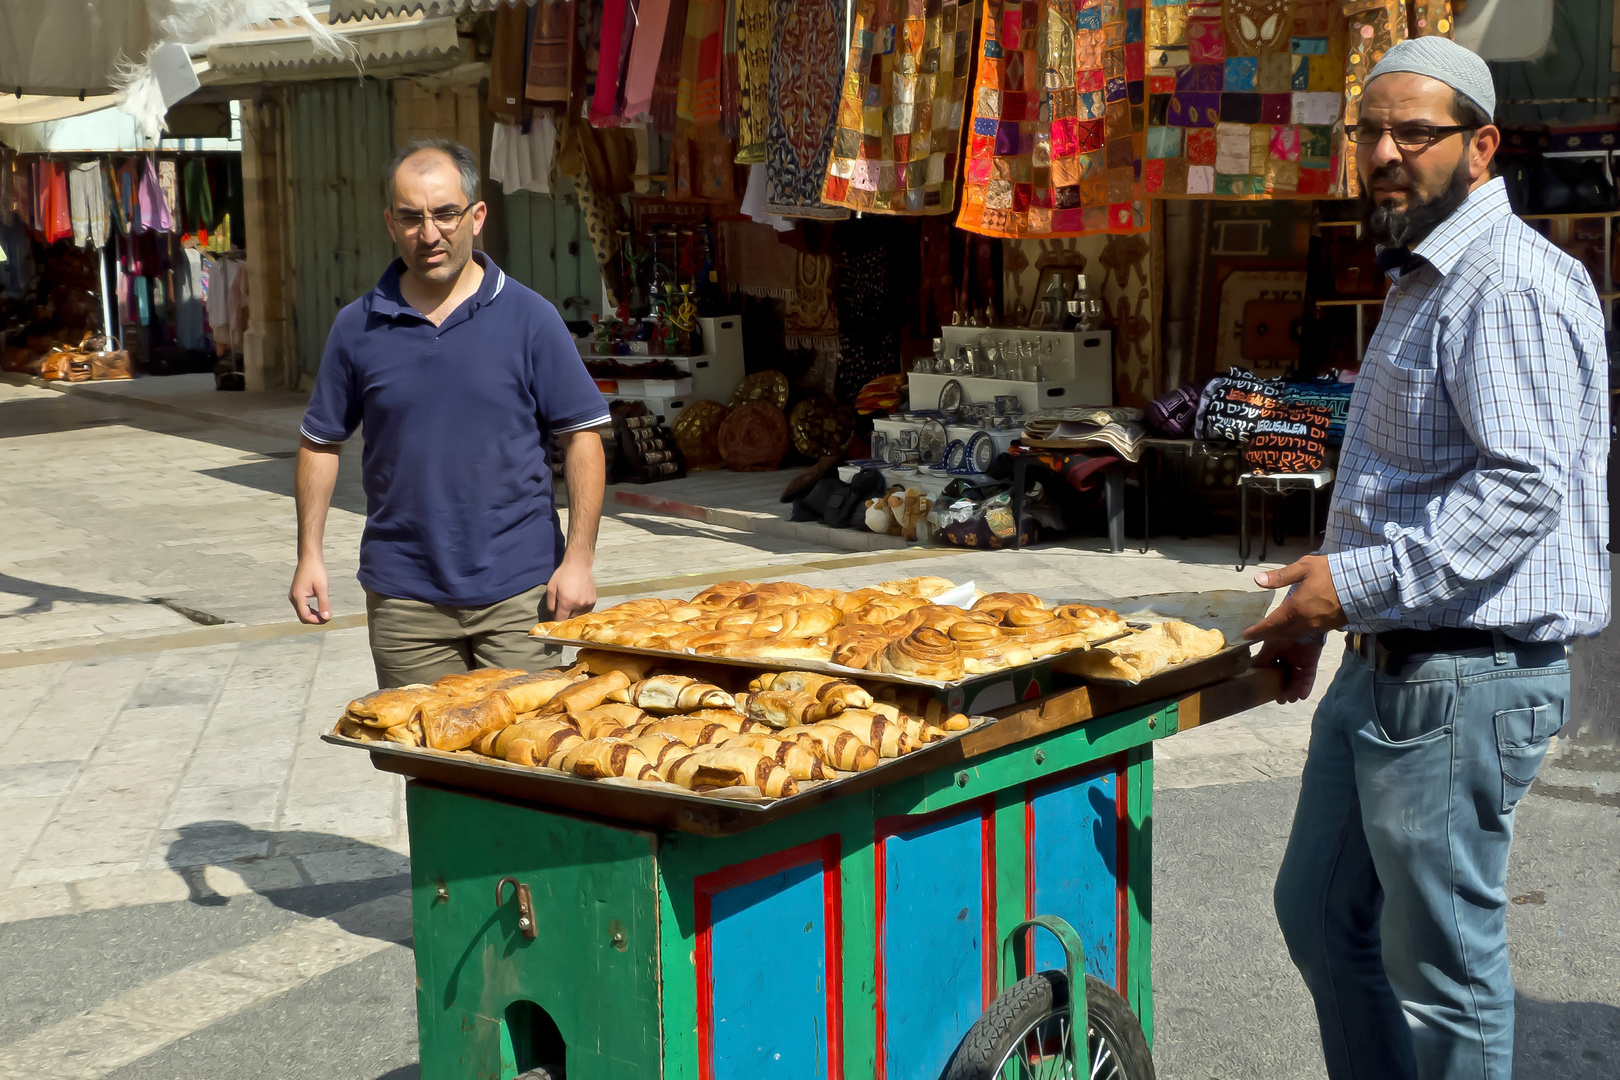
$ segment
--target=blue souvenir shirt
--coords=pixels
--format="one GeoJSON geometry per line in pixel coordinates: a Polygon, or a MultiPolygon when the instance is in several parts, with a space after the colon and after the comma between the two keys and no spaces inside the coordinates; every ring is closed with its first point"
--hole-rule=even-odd
{"type": "Polygon", "coordinates": [[[405,301],[398,286],[404,263],[396,260],[372,291],[341,310],[333,323],[301,430],[305,437],[322,444],[342,443],[363,426],[362,476],[368,508],[357,577],[368,590],[387,596],[457,607],[478,607],[501,601],[547,581],[563,553],[564,541],[555,507],[546,449],[547,437],[607,424],[608,410],[559,314],[547,300],[506,276],[485,254],[473,253],[486,273],[477,292],[436,327],[405,301]]]}

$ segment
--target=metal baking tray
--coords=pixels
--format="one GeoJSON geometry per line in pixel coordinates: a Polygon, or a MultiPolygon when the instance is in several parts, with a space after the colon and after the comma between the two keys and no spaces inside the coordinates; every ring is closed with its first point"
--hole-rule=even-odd
{"type": "MultiPolygon", "coordinates": [[[[1091,683],[1125,686],[1169,686],[1173,678],[1178,689],[1189,680],[1178,676],[1187,672],[1207,673],[1211,681],[1230,676],[1246,668],[1253,643],[1242,639],[1241,632],[1264,618],[1276,596],[1272,593],[1254,590],[1216,590],[1208,592],[1179,592],[1115,599],[1102,606],[1110,606],[1136,627],[1175,619],[1203,629],[1219,629],[1228,643],[1220,652],[1193,662],[1175,665],[1147,679],[1136,681],[1081,674],[1062,663],[1065,653],[1055,657],[1054,671],[1091,683]]],[[[1077,600],[1063,603],[1100,603],[1095,601],[1077,600]]]]}
{"type": "Polygon", "coordinates": [[[864,772],[835,774],[835,779],[801,783],[800,793],[783,799],[742,798],[710,792],[698,793],[662,784],[654,785],[622,780],[592,780],[549,769],[519,765],[468,752],[449,752],[385,742],[367,742],[329,733],[321,735],[323,742],[369,751],[375,768],[443,786],[625,822],[707,835],[727,835],[847,795],[909,777],[962,757],[960,740],[997,722],[992,717],[970,717],[970,727],[902,756],[889,759],[864,772]]]}

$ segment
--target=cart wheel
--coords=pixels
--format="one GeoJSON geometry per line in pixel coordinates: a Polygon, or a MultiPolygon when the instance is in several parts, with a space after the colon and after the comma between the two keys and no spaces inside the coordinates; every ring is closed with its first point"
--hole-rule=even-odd
{"type": "MultiPolygon", "coordinates": [[[[1025,977],[996,999],[968,1031],[945,1072],[944,1080],[1030,1080],[1069,1077],[1070,1013],[1067,974],[1054,970],[1025,977]]],[[[1100,980],[1086,976],[1088,1021],[1087,1046],[1088,1080],[1155,1080],[1155,1070],[1142,1028],[1124,999],[1100,980]]]]}

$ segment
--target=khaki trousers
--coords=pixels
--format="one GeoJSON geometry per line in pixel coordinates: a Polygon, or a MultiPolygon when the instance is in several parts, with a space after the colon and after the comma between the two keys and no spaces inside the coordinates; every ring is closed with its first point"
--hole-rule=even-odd
{"type": "Polygon", "coordinates": [[[368,635],[379,686],[385,688],[434,681],[444,675],[483,667],[533,670],[552,665],[550,661],[561,649],[535,641],[527,636],[536,622],[549,620],[545,582],[534,588],[494,604],[475,608],[458,608],[384,596],[367,590],[368,635]]]}

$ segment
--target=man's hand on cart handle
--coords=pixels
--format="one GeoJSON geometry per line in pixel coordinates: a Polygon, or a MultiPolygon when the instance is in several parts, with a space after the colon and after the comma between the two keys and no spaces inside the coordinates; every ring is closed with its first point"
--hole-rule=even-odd
{"type": "Polygon", "coordinates": [[[1312,688],[1325,634],[1344,625],[1346,621],[1326,556],[1309,555],[1279,570],[1257,574],[1255,580],[1260,587],[1272,589],[1292,587],[1288,596],[1266,617],[1243,633],[1245,640],[1265,642],[1255,665],[1281,667],[1286,681],[1277,701],[1284,704],[1307,697],[1312,688]]]}

